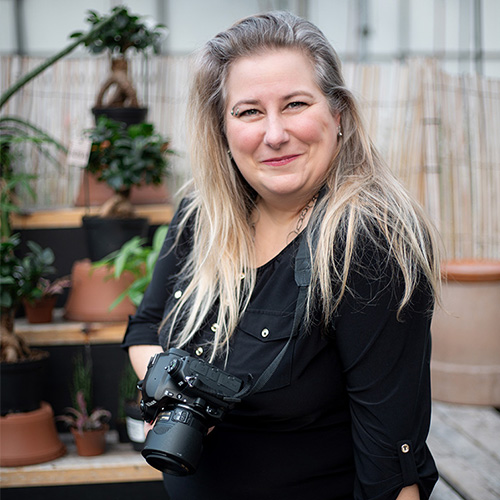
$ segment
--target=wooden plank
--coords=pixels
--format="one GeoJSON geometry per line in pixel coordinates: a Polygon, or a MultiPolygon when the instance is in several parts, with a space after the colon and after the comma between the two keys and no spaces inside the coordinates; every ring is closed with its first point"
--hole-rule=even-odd
{"type": "Polygon", "coordinates": [[[430,497],[430,500],[463,500],[463,497],[454,491],[444,480],[445,479],[440,478],[433,491],[430,497]]]}
{"type": "Polygon", "coordinates": [[[139,452],[133,450],[130,444],[117,443],[116,432],[111,431],[109,435],[106,452],[102,455],[94,457],[82,457],[78,456],[71,436],[63,434],[61,436],[67,447],[67,454],[55,460],[31,466],[0,468],[0,484],[2,488],[11,488],[33,486],[49,486],[82,484],[109,483],[162,480],[162,473],[148,465],[139,452]]]}
{"type": "Polygon", "coordinates": [[[500,461],[497,453],[492,453],[486,442],[490,440],[496,440],[500,433],[500,415],[493,414],[491,408],[470,407],[466,410],[459,408],[455,405],[433,402],[433,418],[428,443],[436,461],[438,469],[443,479],[450,484],[457,493],[467,500],[498,500],[500,496],[500,461]],[[485,425],[485,432],[478,431],[480,425],[485,425]],[[477,437],[473,432],[478,432],[477,437]]]}
{"type": "Polygon", "coordinates": [[[453,405],[441,403],[434,405],[434,412],[442,420],[446,419],[447,422],[465,435],[477,446],[486,450],[493,456],[494,460],[500,463],[500,412],[491,407],[483,407],[464,405],[453,405]]]}
{"type": "Polygon", "coordinates": [[[94,344],[122,343],[126,327],[126,322],[96,322],[90,323],[67,321],[62,318],[62,310],[56,310],[53,322],[44,324],[30,324],[24,319],[16,320],[15,331],[27,341],[29,345],[38,346],[71,345],[79,345],[87,343],[94,344]]]}
{"type": "MultiPolygon", "coordinates": [[[[91,207],[88,209],[84,207],[75,207],[52,210],[39,210],[31,213],[15,214],[12,215],[12,225],[16,230],[25,229],[66,228],[81,227],[81,220],[84,215],[96,215],[100,207],[91,207]]],[[[138,216],[149,218],[150,224],[154,225],[169,224],[173,216],[173,206],[169,205],[139,205],[135,207],[138,216]]]]}

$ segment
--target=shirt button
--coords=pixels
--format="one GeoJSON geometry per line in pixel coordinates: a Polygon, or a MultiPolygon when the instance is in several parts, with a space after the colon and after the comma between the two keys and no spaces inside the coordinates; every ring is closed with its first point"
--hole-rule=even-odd
{"type": "Polygon", "coordinates": [[[211,330],[215,333],[218,327],[218,324],[217,323],[213,323],[211,326],[211,330]]]}
{"type": "Polygon", "coordinates": [[[195,352],[197,356],[201,356],[203,353],[203,349],[201,346],[197,348],[195,352]]]}
{"type": "Polygon", "coordinates": [[[174,298],[176,299],[180,299],[182,296],[183,292],[181,290],[177,290],[174,294],[174,298]]]}
{"type": "Polygon", "coordinates": [[[266,328],[261,331],[261,336],[264,338],[266,338],[269,334],[270,333],[268,329],[266,328]]]}
{"type": "Polygon", "coordinates": [[[407,453],[410,451],[410,446],[407,444],[403,444],[401,447],[401,451],[406,454],[407,453]]]}

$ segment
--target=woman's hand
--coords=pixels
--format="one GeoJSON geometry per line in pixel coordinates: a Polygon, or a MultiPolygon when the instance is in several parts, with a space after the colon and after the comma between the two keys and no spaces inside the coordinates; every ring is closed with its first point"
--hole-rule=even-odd
{"type": "Polygon", "coordinates": [[[146,438],[148,434],[151,429],[153,428],[154,424],[153,422],[153,424],[146,422],[144,422],[144,434],[146,438]]]}
{"type": "Polygon", "coordinates": [[[397,500],[420,500],[419,488],[415,483],[414,485],[403,488],[397,498],[397,500]]]}

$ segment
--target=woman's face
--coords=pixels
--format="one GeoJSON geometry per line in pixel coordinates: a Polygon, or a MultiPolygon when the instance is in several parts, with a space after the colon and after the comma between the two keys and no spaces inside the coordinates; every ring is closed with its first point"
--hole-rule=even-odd
{"type": "Polygon", "coordinates": [[[318,191],[332,162],[337,146],[337,137],[340,115],[333,116],[326,98],[314,80],[314,71],[311,61],[299,51],[287,49],[278,49],[258,55],[242,58],[234,62],[229,72],[227,84],[226,135],[233,158],[244,178],[264,200],[295,200],[299,203],[305,203],[318,191]]]}

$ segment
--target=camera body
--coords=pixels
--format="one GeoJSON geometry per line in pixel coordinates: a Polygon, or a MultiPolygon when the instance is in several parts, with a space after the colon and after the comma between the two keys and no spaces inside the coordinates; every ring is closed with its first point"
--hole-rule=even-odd
{"type": "Polygon", "coordinates": [[[202,444],[209,428],[222,419],[225,413],[234,406],[235,401],[234,397],[240,392],[244,384],[242,380],[180,349],[172,348],[151,358],[145,378],[137,385],[142,392],[141,409],[145,421],[155,424],[148,434],[142,454],[148,463],[160,471],[176,475],[185,475],[194,473],[202,451],[202,444]]]}

